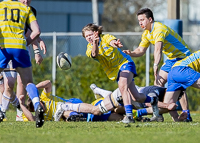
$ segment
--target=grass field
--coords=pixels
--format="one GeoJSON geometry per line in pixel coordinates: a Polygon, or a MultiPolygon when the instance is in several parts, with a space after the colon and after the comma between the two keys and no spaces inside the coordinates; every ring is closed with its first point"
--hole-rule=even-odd
{"type": "Polygon", "coordinates": [[[10,110],[7,114],[8,121],[0,123],[0,143],[184,143],[200,143],[200,123],[199,125],[200,117],[200,112],[191,113],[194,122],[188,123],[176,123],[172,122],[171,117],[167,114],[164,115],[166,121],[161,123],[153,122],[147,122],[145,123],[137,122],[133,124],[127,125],[121,123],[113,122],[57,122],[46,122],[42,128],[35,128],[35,122],[16,122],[15,119],[16,113],[11,111],[10,110]]]}

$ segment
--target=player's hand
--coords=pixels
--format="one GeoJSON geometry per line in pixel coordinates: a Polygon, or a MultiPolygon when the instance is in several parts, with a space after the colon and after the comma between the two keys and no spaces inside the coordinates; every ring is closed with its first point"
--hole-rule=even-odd
{"type": "Polygon", "coordinates": [[[41,40],[39,43],[41,51],[42,50],[43,50],[43,54],[46,54],[46,46],[44,42],[44,41],[41,40]]]}
{"type": "Polygon", "coordinates": [[[93,44],[95,41],[98,45],[99,39],[98,31],[94,31],[93,36],[93,44]]]}
{"type": "Polygon", "coordinates": [[[129,55],[131,54],[131,51],[129,50],[123,50],[123,52],[129,55]]]}
{"type": "Polygon", "coordinates": [[[123,47],[123,45],[120,40],[119,38],[117,41],[115,39],[111,46],[116,48],[119,47],[119,48],[123,47]]]}
{"type": "Polygon", "coordinates": [[[20,95],[18,99],[20,104],[24,104],[25,102],[25,96],[24,95],[20,95]]]}
{"type": "Polygon", "coordinates": [[[42,63],[43,59],[41,55],[39,54],[35,54],[35,58],[36,64],[40,65],[42,63]]]}
{"type": "Polygon", "coordinates": [[[174,110],[179,106],[175,103],[172,103],[168,105],[167,109],[170,110],[174,110]]]}

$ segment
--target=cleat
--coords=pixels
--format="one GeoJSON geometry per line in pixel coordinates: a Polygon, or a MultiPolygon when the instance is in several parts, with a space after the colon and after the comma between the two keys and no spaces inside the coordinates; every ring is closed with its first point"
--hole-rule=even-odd
{"type": "Polygon", "coordinates": [[[150,122],[150,119],[147,117],[139,117],[135,120],[137,121],[142,122],[150,122]]]}
{"type": "Polygon", "coordinates": [[[94,92],[94,90],[97,86],[95,84],[91,84],[90,87],[93,92],[94,92]]]}
{"type": "Polygon", "coordinates": [[[95,91],[96,86],[97,87],[95,84],[91,84],[90,87],[94,94],[96,100],[97,99],[104,97],[103,96],[99,94],[98,95],[95,91]]]}
{"type": "Polygon", "coordinates": [[[23,121],[23,117],[22,116],[23,112],[21,110],[17,109],[16,121],[23,121]]]}
{"type": "Polygon", "coordinates": [[[131,123],[135,123],[135,121],[132,117],[132,120],[131,117],[125,116],[123,120],[121,122],[126,124],[131,123]]]}
{"type": "Polygon", "coordinates": [[[88,120],[82,116],[84,115],[81,114],[77,114],[79,115],[72,115],[67,118],[68,123],[69,122],[72,121],[74,122],[85,121],[88,120]]]}
{"type": "Polygon", "coordinates": [[[136,120],[139,118],[138,115],[138,114],[137,110],[133,109],[132,111],[133,115],[133,119],[136,120]]]}
{"type": "Polygon", "coordinates": [[[186,119],[185,118],[184,122],[192,122],[193,121],[191,117],[186,119]]]}
{"type": "Polygon", "coordinates": [[[58,103],[57,108],[56,106],[56,111],[54,115],[54,121],[59,121],[63,114],[64,110],[65,109],[62,109],[61,105],[62,107],[62,103],[58,103]]]}
{"type": "MultiPolygon", "coordinates": [[[[157,105],[158,103],[158,97],[157,96],[153,96],[155,97],[151,97],[153,98],[153,102],[151,103],[153,111],[153,116],[158,117],[159,115],[159,110],[157,105]]],[[[150,92],[150,94],[151,94],[151,93],[150,92]]]]}
{"type": "Polygon", "coordinates": [[[3,119],[6,119],[5,112],[2,112],[0,109],[0,122],[6,121],[3,119]]]}
{"type": "Polygon", "coordinates": [[[164,118],[162,114],[158,116],[159,117],[153,116],[151,119],[150,117],[150,122],[155,122],[153,121],[162,122],[164,121],[164,118]]]}
{"type": "Polygon", "coordinates": [[[39,103],[37,110],[35,111],[36,121],[36,127],[38,128],[43,126],[44,122],[44,117],[43,112],[44,114],[43,110],[44,111],[41,105],[39,103]]]}

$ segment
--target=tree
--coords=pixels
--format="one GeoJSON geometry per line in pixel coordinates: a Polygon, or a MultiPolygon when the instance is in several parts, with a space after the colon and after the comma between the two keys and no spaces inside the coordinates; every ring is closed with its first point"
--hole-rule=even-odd
{"type": "Polygon", "coordinates": [[[151,9],[152,9],[152,11],[156,13],[159,12],[162,16],[163,3],[166,3],[166,1],[160,0],[106,0],[108,1],[104,1],[104,12],[102,16],[102,24],[104,27],[104,31],[109,32],[130,32],[128,31],[135,32],[141,31],[143,30],[139,27],[137,19],[136,14],[139,9],[143,7],[147,7],[151,9]]]}

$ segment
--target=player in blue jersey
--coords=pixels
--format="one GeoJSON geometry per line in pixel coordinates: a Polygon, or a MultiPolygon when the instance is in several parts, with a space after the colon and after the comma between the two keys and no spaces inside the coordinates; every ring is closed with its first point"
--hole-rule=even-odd
{"type": "Polygon", "coordinates": [[[133,108],[131,104],[131,100],[132,98],[139,102],[147,102],[151,103],[154,111],[154,116],[158,116],[157,98],[142,94],[139,94],[135,87],[135,84],[133,78],[137,75],[134,63],[129,55],[127,55],[121,51],[120,47],[122,47],[123,46],[119,39],[118,39],[112,35],[108,34],[102,34],[103,28],[102,26],[98,26],[94,24],[91,23],[83,27],[82,32],[83,37],[85,38],[88,43],[87,48],[86,55],[90,58],[94,59],[100,63],[104,71],[109,79],[118,82],[118,86],[122,94],[126,115],[123,121],[125,123],[135,122],[134,121],[132,114],[132,110],[133,108]]]}
{"type": "MultiPolygon", "coordinates": [[[[200,50],[195,52],[189,56],[175,63],[168,75],[168,83],[166,95],[164,99],[164,102],[167,103],[174,103],[176,102],[178,98],[178,94],[183,90],[184,91],[190,86],[200,89],[200,50]]],[[[172,111],[169,113],[174,115],[173,116],[177,117],[178,115],[176,111],[172,111]]],[[[175,119],[173,118],[175,121],[176,119],[175,117],[175,119]]]]}
{"type": "Polygon", "coordinates": [[[150,44],[152,44],[155,46],[154,49],[154,67],[153,65],[155,80],[154,85],[156,85],[164,87],[164,85],[167,81],[167,76],[172,67],[175,62],[184,58],[190,55],[191,54],[187,44],[185,42],[180,36],[180,35],[173,30],[162,23],[154,21],[154,19],[153,12],[148,8],[141,8],[137,13],[137,15],[140,27],[144,30],[139,47],[134,50],[135,51],[126,50],[122,51],[133,57],[139,57],[145,54],[146,51],[150,44]],[[167,57],[167,59],[160,69],[160,70],[158,74],[158,66],[160,62],[162,57],[162,53],[164,53],[167,57]]]}
{"type": "MultiPolygon", "coordinates": [[[[42,126],[44,122],[43,115],[43,110],[40,104],[39,103],[39,95],[38,91],[36,87],[33,83],[30,58],[27,49],[26,51],[26,46],[30,45],[40,34],[40,31],[39,26],[35,17],[33,13],[30,8],[22,4],[22,3],[10,0],[0,2],[0,8],[1,6],[0,13],[0,21],[1,21],[0,25],[0,29],[2,37],[1,36],[0,43],[1,47],[0,54],[0,72],[2,72],[4,68],[6,68],[7,64],[11,59],[13,63],[13,68],[15,68],[20,75],[24,86],[29,94],[29,96],[33,102],[34,103],[34,107],[36,114],[36,127],[40,127],[42,126]],[[30,25],[32,31],[29,37],[25,38],[24,35],[24,31],[26,22],[30,25]]],[[[1,109],[0,114],[0,122],[2,121],[5,116],[5,110],[1,109]]],[[[2,100],[9,100],[7,99],[1,98],[3,99],[2,100]]],[[[10,97],[8,98],[11,98],[11,94],[10,97]]]]}

